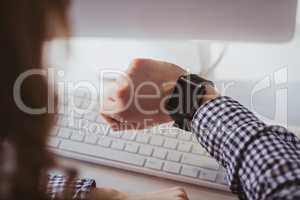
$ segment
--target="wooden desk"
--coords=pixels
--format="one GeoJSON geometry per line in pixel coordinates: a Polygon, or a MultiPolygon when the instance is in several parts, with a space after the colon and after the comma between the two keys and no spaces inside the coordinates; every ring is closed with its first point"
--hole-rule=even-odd
{"type": "Polygon", "coordinates": [[[65,165],[76,167],[81,177],[92,178],[96,180],[98,187],[109,187],[120,190],[130,192],[149,192],[159,190],[176,186],[181,186],[185,188],[188,194],[190,200],[237,200],[237,197],[229,193],[224,192],[195,186],[162,179],[150,176],[138,174],[130,172],[112,168],[101,166],[80,161],[73,160],[64,158],[58,158],[59,162],[65,165]]]}

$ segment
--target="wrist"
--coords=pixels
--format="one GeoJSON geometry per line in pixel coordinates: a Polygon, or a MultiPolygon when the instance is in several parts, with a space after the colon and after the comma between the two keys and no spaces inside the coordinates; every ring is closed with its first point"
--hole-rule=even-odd
{"type": "Polygon", "coordinates": [[[174,125],[177,127],[187,131],[191,131],[191,127],[189,122],[191,121],[195,112],[206,102],[212,98],[217,97],[217,93],[214,88],[214,84],[210,81],[202,78],[197,75],[193,74],[187,74],[189,75],[182,76],[178,79],[174,89],[170,98],[166,104],[166,108],[168,111],[171,118],[175,121],[174,125]]]}
{"type": "Polygon", "coordinates": [[[219,97],[220,95],[216,89],[216,88],[210,85],[207,85],[206,88],[206,93],[203,97],[202,100],[201,104],[202,102],[202,106],[203,105],[210,101],[219,97]]]}

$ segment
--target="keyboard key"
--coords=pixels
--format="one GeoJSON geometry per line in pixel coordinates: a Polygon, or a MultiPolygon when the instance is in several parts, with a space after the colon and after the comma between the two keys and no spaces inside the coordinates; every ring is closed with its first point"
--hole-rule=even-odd
{"type": "Polygon", "coordinates": [[[91,109],[91,111],[96,112],[94,113],[98,113],[98,116],[100,116],[99,112],[100,114],[100,108],[99,103],[95,102],[94,103],[94,104],[91,109]]]}
{"type": "Polygon", "coordinates": [[[175,129],[174,128],[172,129],[167,129],[161,130],[161,134],[165,136],[165,137],[176,138],[177,138],[178,134],[178,132],[173,130],[175,129]]]}
{"type": "Polygon", "coordinates": [[[200,144],[194,144],[192,149],[192,153],[202,155],[204,155],[206,151],[200,144]]]}
{"type": "Polygon", "coordinates": [[[204,152],[204,156],[209,157],[210,157],[210,153],[206,151],[204,152]]]}
{"type": "Polygon", "coordinates": [[[150,143],[152,145],[158,146],[162,146],[163,142],[164,142],[164,138],[160,136],[152,136],[150,143]]]}
{"type": "Polygon", "coordinates": [[[105,147],[109,147],[111,144],[112,140],[106,137],[100,137],[98,143],[99,145],[105,147]]]}
{"type": "MultiPolygon", "coordinates": [[[[97,123],[105,123],[105,121],[99,114],[96,120],[97,123]]],[[[101,111],[97,112],[100,113],[100,112],[101,111]]]]}
{"type": "Polygon", "coordinates": [[[141,145],[139,150],[139,154],[147,156],[151,156],[153,151],[153,148],[151,146],[141,145]]]}
{"type": "Polygon", "coordinates": [[[164,168],[163,170],[170,173],[179,174],[181,167],[181,165],[176,163],[170,162],[165,162],[164,168]]]}
{"type": "Polygon", "coordinates": [[[59,131],[58,136],[59,137],[67,139],[70,138],[71,134],[72,134],[72,130],[70,129],[65,128],[61,128],[59,131]]]}
{"type": "Polygon", "coordinates": [[[181,153],[174,151],[168,151],[168,154],[167,159],[171,161],[179,162],[181,157],[181,153]]]}
{"type": "Polygon", "coordinates": [[[150,136],[146,134],[142,134],[144,133],[140,134],[137,134],[136,142],[137,140],[137,142],[147,144],[149,142],[150,136]]]}
{"type": "Polygon", "coordinates": [[[73,152],[89,155],[100,158],[114,161],[118,162],[127,163],[133,165],[139,166],[143,166],[145,162],[145,159],[141,156],[134,154],[128,153],[123,151],[119,151],[111,149],[105,148],[99,146],[95,146],[77,142],[63,140],[60,145],[60,149],[73,152]]]}
{"type": "Polygon", "coordinates": [[[110,128],[107,124],[99,123],[97,123],[99,128],[97,131],[97,134],[104,136],[108,136],[110,132],[112,132],[111,126],[110,128]]]}
{"type": "Polygon", "coordinates": [[[187,176],[195,178],[197,178],[200,172],[200,168],[191,166],[188,166],[184,165],[182,169],[181,174],[187,176]]]}
{"type": "Polygon", "coordinates": [[[89,134],[91,135],[87,135],[84,140],[85,143],[94,144],[96,144],[98,139],[98,136],[97,135],[93,135],[89,134]]]}
{"type": "Polygon", "coordinates": [[[90,121],[95,122],[99,114],[99,113],[94,112],[90,112],[84,115],[84,119],[86,119],[90,121]]]}
{"type": "Polygon", "coordinates": [[[78,141],[83,141],[84,138],[84,134],[80,133],[81,132],[74,131],[71,137],[71,140],[78,141]]]}
{"type": "Polygon", "coordinates": [[[69,94],[70,96],[68,97],[73,98],[78,98],[83,99],[83,98],[88,96],[89,94],[86,93],[88,92],[83,89],[79,89],[75,91],[71,94],[69,94]]]}
{"type": "Polygon", "coordinates": [[[111,146],[113,149],[122,150],[123,150],[125,146],[125,142],[120,140],[115,140],[117,141],[113,141],[111,146]]]}
{"type": "Polygon", "coordinates": [[[226,169],[223,167],[221,165],[219,171],[224,173],[225,175],[227,173],[226,169]]]}
{"type": "Polygon", "coordinates": [[[158,132],[160,131],[157,131],[156,127],[154,128],[146,129],[142,132],[148,135],[152,135],[157,133],[158,132]]]}
{"type": "Polygon", "coordinates": [[[73,113],[74,118],[82,119],[84,115],[76,112],[73,113]]]}
{"type": "Polygon", "coordinates": [[[70,119],[68,117],[64,115],[60,115],[58,120],[57,123],[58,126],[67,127],[69,123],[68,120],[70,119]]]}
{"type": "Polygon", "coordinates": [[[125,152],[126,151],[133,153],[137,153],[139,146],[137,143],[127,143],[125,148],[125,152]]]}
{"type": "Polygon", "coordinates": [[[192,135],[192,142],[196,144],[199,144],[199,141],[196,135],[192,135]]]}
{"type": "Polygon", "coordinates": [[[111,131],[109,134],[110,137],[117,138],[121,138],[123,133],[118,131],[119,132],[111,131]]]}
{"type": "Polygon", "coordinates": [[[178,139],[187,141],[191,141],[192,139],[192,134],[190,133],[185,132],[183,133],[178,135],[178,139]]]}
{"type": "Polygon", "coordinates": [[[78,121],[81,119],[70,117],[69,116],[67,123],[66,125],[65,123],[65,126],[73,129],[79,129],[80,127],[79,126],[80,122],[78,121]]]}
{"type": "Polygon", "coordinates": [[[178,148],[179,151],[186,152],[190,152],[192,145],[190,142],[180,142],[178,148]]]}
{"type": "Polygon", "coordinates": [[[171,149],[174,149],[175,150],[177,146],[178,143],[177,140],[168,138],[166,140],[165,138],[164,147],[171,149]]]}
{"type": "Polygon", "coordinates": [[[91,99],[84,99],[86,100],[81,103],[81,105],[77,108],[83,109],[81,110],[86,110],[90,107],[91,107],[94,102],[91,101],[91,99]]]}
{"type": "Polygon", "coordinates": [[[154,148],[153,158],[154,157],[161,159],[165,159],[165,158],[167,154],[167,150],[159,148],[154,148]]]}
{"type": "Polygon", "coordinates": [[[50,137],[48,142],[48,146],[54,148],[58,147],[58,146],[60,142],[60,140],[54,137],[50,137]]]}
{"type": "Polygon", "coordinates": [[[162,169],[163,161],[153,158],[149,158],[149,160],[148,158],[145,166],[148,168],[154,169],[156,170],[160,170],[162,169]]]}
{"type": "Polygon", "coordinates": [[[90,134],[99,135],[103,135],[102,132],[103,131],[101,125],[102,124],[94,123],[89,123],[89,121],[88,121],[83,122],[88,124],[86,125],[85,125],[84,129],[90,134]]]}
{"type": "Polygon", "coordinates": [[[219,173],[217,176],[216,182],[220,184],[227,185],[228,185],[227,176],[225,173],[219,173]]]}
{"type": "Polygon", "coordinates": [[[83,99],[82,98],[74,97],[72,98],[71,99],[71,103],[73,103],[73,104],[76,108],[80,108],[81,104],[83,103],[83,99]]]}
{"type": "Polygon", "coordinates": [[[205,180],[209,181],[214,182],[216,181],[217,173],[216,171],[206,170],[201,170],[199,178],[203,180],[205,180]]]}
{"type": "Polygon", "coordinates": [[[219,168],[219,166],[217,162],[212,158],[201,156],[188,154],[184,154],[182,158],[182,163],[187,164],[188,164],[201,167],[202,168],[214,170],[218,170],[219,168]]]}
{"type": "Polygon", "coordinates": [[[131,141],[134,141],[136,137],[136,133],[134,132],[125,131],[122,136],[123,139],[131,141]]]}

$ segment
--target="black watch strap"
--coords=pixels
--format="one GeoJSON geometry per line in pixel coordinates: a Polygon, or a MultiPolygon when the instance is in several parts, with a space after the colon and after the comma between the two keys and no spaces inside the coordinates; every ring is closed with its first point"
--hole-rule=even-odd
{"type": "Polygon", "coordinates": [[[193,74],[188,74],[190,75],[185,75],[180,77],[177,82],[174,90],[166,105],[166,108],[174,121],[175,121],[174,126],[187,131],[191,131],[190,123],[192,119],[194,114],[197,110],[202,104],[202,99],[206,92],[206,85],[215,86],[212,82],[202,78],[197,75],[193,74]]]}

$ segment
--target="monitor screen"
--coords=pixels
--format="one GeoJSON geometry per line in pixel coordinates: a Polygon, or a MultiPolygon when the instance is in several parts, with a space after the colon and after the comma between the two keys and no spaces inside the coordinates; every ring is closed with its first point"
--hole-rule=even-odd
{"type": "Polygon", "coordinates": [[[72,20],[75,36],[86,37],[130,38],[139,39],[172,39],[195,40],[213,40],[263,42],[282,42],[291,40],[294,34],[297,5],[297,0],[191,0],[90,0],[86,1],[78,0],[73,0],[72,15],[72,20]]]}

